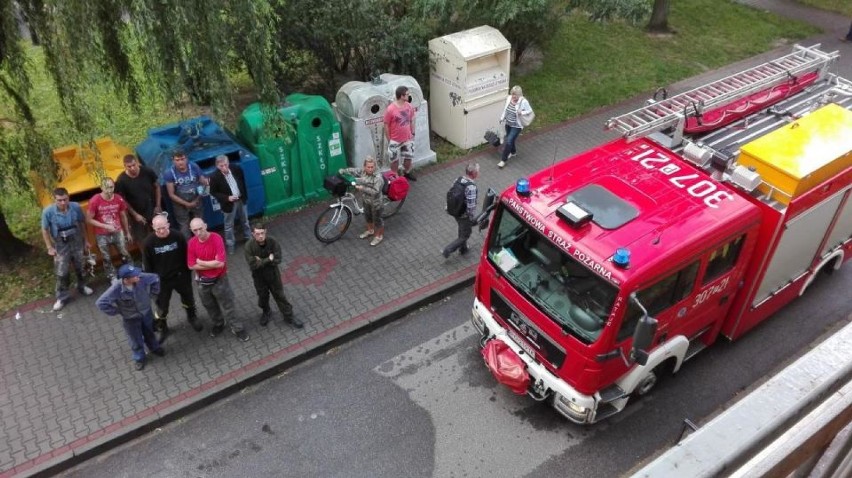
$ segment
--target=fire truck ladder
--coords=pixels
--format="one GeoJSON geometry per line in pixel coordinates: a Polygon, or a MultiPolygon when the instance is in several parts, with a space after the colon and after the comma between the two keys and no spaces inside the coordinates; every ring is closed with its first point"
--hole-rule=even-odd
{"type": "Polygon", "coordinates": [[[793,53],[683,93],[658,101],[650,100],[647,106],[608,120],[605,126],[607,130],[618,129],[629,142],[669,128],[674,128],[673,144],[678,144],[682,141],[683,128],[687,117],[700,115],[706,110],[723,106],[755,93],[774,87],[802,74],[818,70],[820,79],[824,76],[829,66],[840,55],[837,51],[829,53],[819,50],[820,43],[810,47],[794,46],[793,53]]]}

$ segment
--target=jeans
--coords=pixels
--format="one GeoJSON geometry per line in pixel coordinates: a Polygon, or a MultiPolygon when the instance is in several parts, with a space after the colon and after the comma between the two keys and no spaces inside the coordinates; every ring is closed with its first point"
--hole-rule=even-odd
{"type": "Polygon", "coordinates": [[[502,162],[506,162],[508,159],[508,154],[516,154],[516,141],[518,137],[522,130],[522,128],[517,128],[506,124],[505,126],[506,134],[504,140],[504,145],[501,157],[502,162]]]}
{"type": "Polygon", "coordinates": [[[142,316],[133,318],[123,318],[122,322],[132,351],[132,357],[134,361],[139,362],[144,361],[146,356],[144,348],[146,345],[150,351],[160,350],[160,345],[154,333],[153,326],[153,315],[150,310],[148,313],[142,316]]]}
{"type": "Polygon", "coordinates": [[[234,248],[236,243],[234,228],[235,221],[242,227],[245,240],[251,239],[251,229],[248,222],[248,215],[247,206],[241,199],[232,204],[232,211],[229,213],[223,211],[224,217],[224,237],[227,248],[230,250],[234,248]]]}
{"type": "Polygon", "coordinates": [[[223,274],[215,283],[207,285],[199,283],[199,293],[202,303],[207,311],[214,328],[224,326],[226,319],[231,329],[234,333],[244,330],[242,322],[237,319],[235,313],[234,294],[229,284],[227,275],[223,274]]]}
{"type": "Polygon", "coordinates": [[[458,237],[444,248],[444,255],[446,256],[458,250],[462,253],[467,252],[468,247],[467,242],[471,235],[472,231],[473,221],[465,215],[456,218],[457,224],[458,237]]]}
{"type": "Polygon", "coordinates": [[[96,242],[103,259],[104,269],[108,277],[115,278],[116,272],[111,260],[110,245],[114,245],[118,251],[121,257],[123,263],[132,263],[132,259],[127,249],[125,238],[123,231],[120,231],[108,234],[98,234],[96,237],[96,242]]]}
{"type": "Polygon", "coordinates": [[[180,205],[174,202],[172,203],[175,220],[179,226],[181,232],[187,240],[192,239],[192,234],[189,225],[192,218],[203,218],[203,202],[199,200],[198,207],[190,208],[180,205]]]}

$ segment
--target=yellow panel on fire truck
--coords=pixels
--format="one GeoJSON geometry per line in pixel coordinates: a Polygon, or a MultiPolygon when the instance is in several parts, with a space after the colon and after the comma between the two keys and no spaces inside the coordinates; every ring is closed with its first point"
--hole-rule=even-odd
{"type": "Polygon", "coordinates": [[[754,168],[764,180],[759,189],[763,193],[772,193],[772,199],[784,204],[789,204],[791,200],[813,188],[828,178],[844,170],[852,165],[852,112],[836,104],[828,104],[794,122],[742,146],[738,162],[741,165],[754,168]]]}

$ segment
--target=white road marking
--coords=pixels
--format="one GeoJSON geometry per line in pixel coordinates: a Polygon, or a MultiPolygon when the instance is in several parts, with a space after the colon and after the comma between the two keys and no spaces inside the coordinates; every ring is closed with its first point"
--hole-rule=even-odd
{"type": "Polygon", "coordinates": [[[373,370],[391,379],[408,393],[410,398],[430,414],[435,430],[435,459],[434,476],[521,476],[531,472],[547,460],[582,442],[589,434],[542,405],[537,405],[530,397],[516,395],[495,381],[480,358],[477,331],[469,324],[464,324],[397,356],[373,370]]]}

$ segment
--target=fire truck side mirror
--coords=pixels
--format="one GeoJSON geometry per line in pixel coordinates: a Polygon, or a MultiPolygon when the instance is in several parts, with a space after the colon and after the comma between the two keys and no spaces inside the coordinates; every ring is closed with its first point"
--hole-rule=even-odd
{"type": "Polygon", "coordinates": [[[633,336],[633,344],[631,352],[631,358],[637,363],[641,365],[646,365],[649,354],[648,351],[650,349],[658,327],[658,321],[644,313],[636,325],[633,336]]]}
{"type": "Polygon", "coordinates": [[[497,193],[491,188],[489,187],[483,200],[482,212],[473,220],[479,225],[479,230],[481,231],[488,227],[489,221],[489,216],[491,212],[496,206],[497,193]]]}
{"type": "Polygon", "coordinates": [[[497,193],[492,188],[488,188],[485,197],[483,201],[483,211],[489,212],[494,209],[497,197],[497,193]]]}

